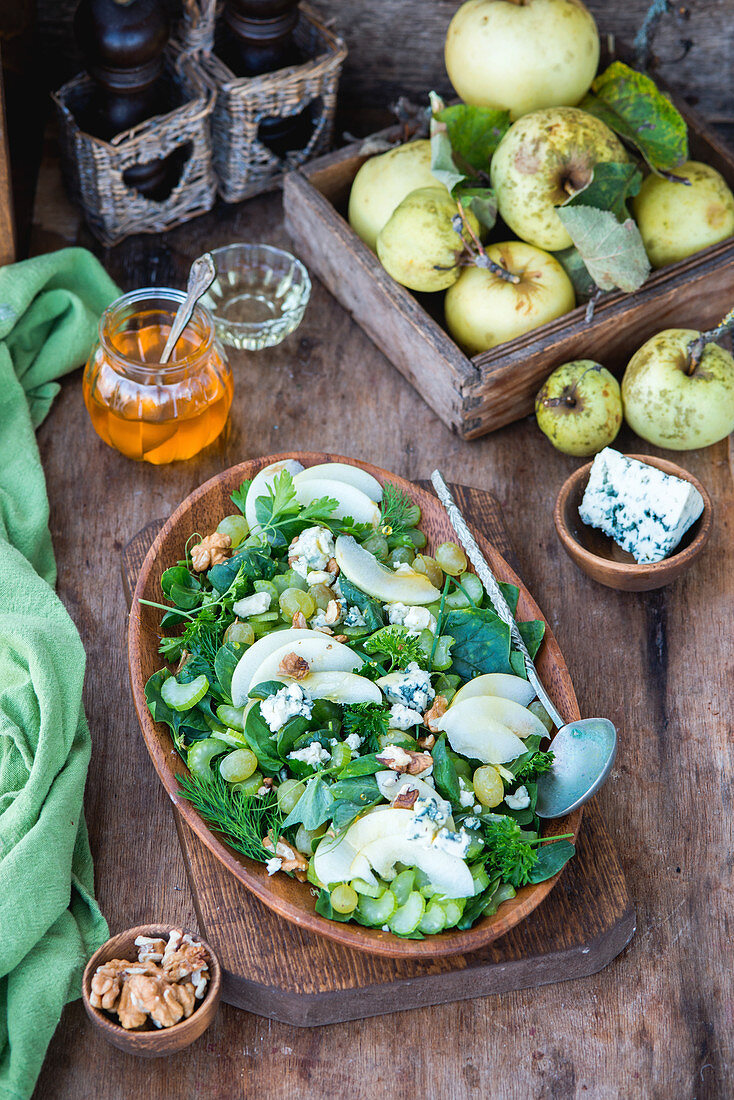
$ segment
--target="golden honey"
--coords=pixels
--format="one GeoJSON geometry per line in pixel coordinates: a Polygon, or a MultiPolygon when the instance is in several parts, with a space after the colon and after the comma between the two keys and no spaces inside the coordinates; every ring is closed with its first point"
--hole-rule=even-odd
{"type": "Polygon", "coordinates": [[[175,290],[152,288],[127,294],[111,305],[100,320],[99,339],[86,366],[83,383],[84,400],[96,433],[110,446],[130,458],[160,464],[190,458],[216,439],[226,423],[233,396],[232,373],[216,337],[211,316],[201,306],[197,306],[168,363],[161,366],[160,359],[177,308],[185,295],[175,290]]]}

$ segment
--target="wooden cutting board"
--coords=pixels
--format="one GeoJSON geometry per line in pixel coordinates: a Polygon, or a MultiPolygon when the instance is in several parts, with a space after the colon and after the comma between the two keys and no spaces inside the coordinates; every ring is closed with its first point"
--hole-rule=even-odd
{"type": "MultiPolygon", "coordinates": [[[[594,801],[585,810],[577,852],[548,898],[516,928],[478,952],[423,962],[379,957],[353,951],[306,932],[273,914],[229,873],[173,810],[201,932],[217,952],[224,971],[222,1000],[258,1014],[298,1026],[315,1026],[512,990],[593,974],[609,964],[629,942],[635,930],[635,915],[618,857],[594,801]]],[[[488,537],[514,569],[518,567],[497,502],[488,492],[454,485],[456,500],[470,524],[488,537]]],[[[136,535],[122,551],[122,579],[128,606],[144,557],[162,525],[162,520],[153,522],[136,535]]]]}

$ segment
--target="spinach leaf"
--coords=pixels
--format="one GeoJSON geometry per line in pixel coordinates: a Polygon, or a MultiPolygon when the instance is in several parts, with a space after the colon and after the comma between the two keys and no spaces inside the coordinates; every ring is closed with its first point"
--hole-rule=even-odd
{"type": "MultiPolygon", "coordinates": [[[[276,741],[278,754],[283,762],[287,755],[294,747],[296,743],[308,729],[311,720],[303,716],[295,716],[287,721],[278,732],[276,741]]],[[[323,745],[322,740],[317,736],[306,740],[306,744],[316,739],[323,745]]]]}
{"type": "Polygon", "coordinates": [[[165,669],[153,674],[146,683],[145,690],[146,700],[153,720],[169,725],[177,750],[184,755],[185,749],[184,741],[189,742],[203,739],[211,735],[211,727],[207,720],[207,716],[213,718],[210,702],[208,696],[193,708],[185,712],[177,712],[166,705],[161,696],[161,687],[164,681],[169,678],[169,673],[165,669]]]}
{"type": "Polygon", "coordinates": [[[343,922],[347,922],[351,920],[353,915],[338,913],[332,906],[330,897],[330,893],[328,889],[322,889],[319,894],[315,906],[316,913],[328,919],[343,922]]]}
{"type": "Polygon", "coordinates": [[[508,673],[513,671],[510,662],[510,630],[493,610],[487,609],[468,608],[453,610],[447,614],[443,629],[454,638],[452,669],[466,681],[478,675],[496,672],[508,673]]]}
{"type": "Polygon", "coordinates": [[[203,594],[199,580],[195,577],[183,566],[175,566],[165,570],[161,577],[161,587],[165,595],[178,607],[185,610],[191,610],[199,604],[202,598],[203,594]]]}
{"type": "MultiPolygon", "coordinates": [[[[543,639],[545,631],[545,623],[540,620],[518,622],[518,628],[532,658],[537,654],[543,639]]],[[[523,655],[517,650],[513,650],[510,655],[510,663],[513,673],[527,680],[527,675],[523,655]]]]}
{"type": "Polygon", "coordinates": [[[575,854],[575,847],[569,840],[565,839],[542,845],[537,852],[538,858],[529,874],[528,881],[534,884],[544,881],[554,876],[575,854]]]}
{"type": "Polygon", "coordinates": [[[442,734],[433,746],[432,753],[434,762],[433,775],[437,790],[443,797],[456,804],[460,804],[460,787],[455,766],[448,753],[445,734],[442,734]]]}
{"type": "Polygon", "coordinates": [[[366,625],[370,632],[374,632],[383,626],[385,621],[383,612],[380,603],[364,593],[349,581],[342,572],[339,579],[342,594],[349,604],[357,606],[365,617],[366,625]]]}
{"type": "Polygon", "coordinates": [[[259,704],[250,709],[245,722],[244,738],[257,757],[260,766],[264,772],[273,775],[279,771],[282,765],[282,759],[277,755],[269,727],[262,717],[259,704]]]}
{"type": "Polygon", "coordinates": [[[482,915],[490,916],[495,913],[501,903],[515,896],[516,892],[512,885],[494,880],[487,889],[467,902],[461,918],[457,925],[460,930],[465,930],[471,927],[482,915]]]}
{"type": "Polygon", "coordinates": [[[513,616],[516,614],[519,597],[519,587],[508,582],[498,582],[501,590],[512,612],[513,616]]]}
{"type": "Polygon", "coordinates": [[[372,775],[379,771],[384,770],[384,765],[377,761],[375,754],[369,754],[353,760],[342,769],[340,773],[340,781],[345,779],[359,776],[372,775]]]}
{"type": "Polygon", "coordinates": [[[334,801],[332,813],[333,826],[338,830],[344,828],[351,823],[368,808],[379,803],[383,799],[374,776],[362,776],[339,781],[330,788],[334,801]]]}
{"type": "Polygon", "coordinates": [[[282,828],[286,828],[301,823],[307,829],[311,830],[316,829],[330,818],[333,798],[328,786],[320,776],[315,776],[309,781],[303,794],[283,823],[282,828]]]}
{"type": "Polygon", "coordinates": [[[215,657],[214,668],[215,675],[226,702],[231,702],[231,683],[233,674],[242,653],[242,646],[229,642],[219,648],[215,657]]]}
{"type": "Polygon", "coordinates": [[[220,595],[228,591],[239,574],[243,578],[251,580],[260,579],[270,580],[278,567],[265,549],[247,548],[238,552],[226,561],[212,567],[207,574],[208,580],[220,595]]]}
{"type": "Polygon", "coordinates": [[[282,681],[270,680],[258,684],[251,688],[247,695],[251,699],[263,700],[275,694],[285,686],[282,681]]]}

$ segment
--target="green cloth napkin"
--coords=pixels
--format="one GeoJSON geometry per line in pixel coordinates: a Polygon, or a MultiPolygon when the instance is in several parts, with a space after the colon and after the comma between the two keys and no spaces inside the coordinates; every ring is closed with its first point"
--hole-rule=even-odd
{"type": "Polygon", "coordinates": [[[81,703],[85,656],[78,632],[53,588],[56,578],[45,481],[34,431],[45,417],[59,388],[55,380],[83,363],[92,347],[99,315],[120,292],[91,253],[75,247],[0,268],[0,1098],[29,1098],[64,1005],[80,995],[80,976],[87,958],[108,936],[107,925],[93,897],[93,870],[82,806],[91,742],[81,703]]]}

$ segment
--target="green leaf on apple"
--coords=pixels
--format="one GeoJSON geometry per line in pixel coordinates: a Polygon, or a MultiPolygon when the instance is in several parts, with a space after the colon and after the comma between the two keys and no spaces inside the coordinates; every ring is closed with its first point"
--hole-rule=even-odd
{"type": "Polygon", "coordinates": [[[492,188],[467,186],[460,184],[454,188],[452,195],[456,200],[461,202],[464,208],[472,211],[482,226],[488,229],[492,229],[496,222],[498,206],[495,194],[492,188]]]}
{"type": "Polygon", "coordinates": [[[600,119],[622,138],[636,147],[653,170],[662,173],[667,173],[688,159],[688,144],[686,123],[675,107],[648,76],[633,69],[621,62],[615,61],[593,81],[591,90],[578,106],[600,119]]]}
{"type": "Polygon", "coordinates": [[[445,129],[433,131],[430,138],[431,148],[431,172],[435,178],[445,185],[449,191],[453,193],[454,188],[465,181],[467,177],[457,167],[453,159],[451,144],[448,135],[445,129]]]}
{"type": "Polygon", "coordinates": [[[651,269],[639,230],[631,217],[620,223],[612,212],[585,206],[557,207],[556,211],[572,239],[594,282],[601,290],[619,289],[629,293],[637,289],[646,281],[651,269]]]}
{"type": "Polygon", "coordinates": [[[630,215],[625,202],[638,193],[642,182],[642,174],[635,164],[618,162],[600,162],[594,166],[591,180],[584,188],[577,192],[564,203],[564,207],[575,206],[584,206],[610,211],[615,214],[620,222],[624,222],[630,215]]]}
{"type": "Polygon", "coordinates": [[[591,277],[584,261],[576,247],[572,245],[567,248],[553,253],[554,257],[561,265],[572,282],[578,303],[588,301],[598,288],[591,277]]]}
{"type": "Polygon", "coordinates": [[[510,125],[510,111],[463,104],[457,104],[437,110],[433,117],[445,124],[455,162],[461,167],[476,172],[488,173],[491,157],[510,125]]]}

